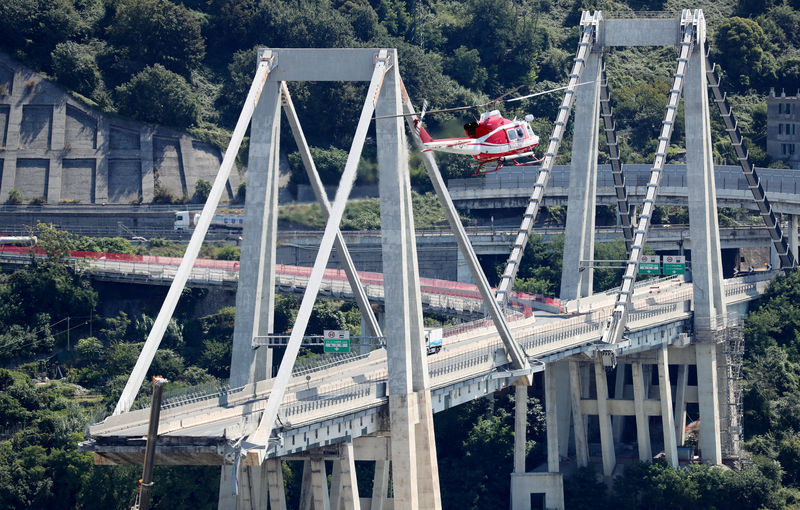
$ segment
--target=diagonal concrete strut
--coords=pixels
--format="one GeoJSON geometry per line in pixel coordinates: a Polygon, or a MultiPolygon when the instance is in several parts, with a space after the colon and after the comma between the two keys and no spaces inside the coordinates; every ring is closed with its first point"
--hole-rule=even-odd
{"type": "Polygon", "coordinates": [[[288,344],[265,409],[261,417],[258,427],[243,443],[248,451],[247,463],[260,465],[265,458],[268,441],[296,359],[321,283],[345,207],[356,177],[358,163],[385,74],[392,64],[389,60],[386,50],[381,50],[375,63],[369,87],[353,141],[321,242],[319,250],[295,322],[288,344]]]}
{"type": "Polygon", "coordinates": [[[270,72],[274,66],[274,62],[269,53],[265,53],[258,65],[257,70],[216,178],[180,265],[157,317],[117,404],[113,413],[117,415],[128,411],[136,397],[161,341],[196,260],[215,211],[223,193],[241,143],[270,72]]]}
{"type": "MultiPolygon", "coordinates": [[[[517,369],[530,370],[530,363],[524,350],[513,337],[506,322],[505,317],[480,265],[453,203],[434,158],[429,152],[420,152],[423,162],[444,210],[445,214],[458,244],[459,248],[469,267],[483,299],[484,304],[486,305],[513,365],[517,369]]],[[[402,100],[407,122],[416,146],[421,149],[421,141],[414,126],[415,111],[401,80],[402,100]]],[[[530,385],[531,381],[531,376],[527,375],[522,378],[530,385]]]]}
{"type": "MultiPolygon", "coordinates": [[[[298,147],[308,177],[318,202],[326,219],[330,216],[330,204],[321,181],[312,157],[289,92],[286,82],[282,82],[280,88],[283,100],[284,111],[289,122],[291,130],[298,147]]],[[[337,228],[335,240],[335,247],[341,259],[342,265],[355,298],[365,322],[372,336],[379,337],[383,336],[377,320],[371,307],[367,296],[340,230],[337,228]]]]}

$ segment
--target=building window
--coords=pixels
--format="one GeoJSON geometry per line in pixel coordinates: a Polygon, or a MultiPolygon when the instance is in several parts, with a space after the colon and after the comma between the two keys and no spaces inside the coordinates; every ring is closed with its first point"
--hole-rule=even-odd
{"type": "Polygon", "coordinates": [[[793,144],[789,144],[789,153],[790,155],[794,155],[795,151],[795,145],[793,144]]]}
{"type": "Polygon", "coordinates": [[[783,134],[783,124],[779,124],[779,130],[778,134],[781,135],[783,134]]]}
{"type": "Polygon", "coordinates": [[[791,126],[792,128],[792,133],[790,134],[795,135],[796,133],[796,124],[792,124],[791,126]]]}
{"type": "Polygon", "coordinates": [[[786,114],[790,114],[791,113],[790,108],[791,104],[789,103],[788,102],[785,106],[785,112],[786,114]]]}
{"type": "Polygon", "coordinates": [[[785,132],[787,135],[790,134],[790,124],[787,123],[785,126],[785,132]]]}
{"type": "Polygon", "coordinates": [[[781,144],[782,152],[783,155],[786,155],[787,153],[787,144],[781,144]]]}
{"type": "Polygon", "coordinates": [[[778,103],[778,113],[781,114],[783,113],[783,105],[782,103],[778,103]]]}

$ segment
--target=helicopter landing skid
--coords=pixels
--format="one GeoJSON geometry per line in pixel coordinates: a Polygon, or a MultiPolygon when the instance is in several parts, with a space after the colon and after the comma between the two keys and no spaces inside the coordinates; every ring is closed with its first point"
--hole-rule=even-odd
{"type": "Polygon", "coordinates": [[[526,153],[517,155],[504,157],[494,160],[485,161],[479,164],[473,176],[485,175],[485,174],[497,172],[503,167],[505,162],[509,160],[513,161],[514,166],[522,166],[539,163],[543,161],[543,158],[536,158],[534,153],[526,153]],[[497,164],[492,170],[484,170],[483,166],[491,162],[497,162],[497,164]],[[531,161],[518,161],[518,159],[523,157],[531,157],[531,161]]]}

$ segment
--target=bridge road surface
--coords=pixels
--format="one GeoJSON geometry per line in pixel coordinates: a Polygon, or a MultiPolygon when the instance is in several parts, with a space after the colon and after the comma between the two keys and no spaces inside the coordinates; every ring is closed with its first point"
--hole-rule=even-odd
{"type": "MultiPolygon", "coordinates": [[[[381,410],[386,404],[386,351],[381,348],[368,354],[303,370],[295,370],[279,414],[278,437],[270,446],[268,457],[283,456],[381,430],[381,410]]],[[[269,396],[271,381],[263,381],[253,385],[189,397],[162,405],[157,456],[158,464],[220,464],[232,461],[234,442],[253,431],[269,396]]],[[[482,320],[450,328],[446,333],[444,350],[428,358],[434,413],[508,386],[515,378],[504,372],[511,368],[491,321],[482,320]],[[447,402],[454,388],[469,388],[478,388],[471,395],[459,395],[458,402],[447,402]]],[[[584,305],[591,311],[567,318],[539,313],[537,322],[518,314],[512,318],[509,326],[526,351],[536,370],[544,369],[541,361],[553,360],[583,351],[600,339],[615,298],[613,292],[595,296],[584,305]]],[[[656,343],[636,338],[638,334],[664,327],[688,329],[691,313],[692,285],[677,278],[663,281],[652,287],[640,286],[634,294],[634,306],[629,319],[630,353],[660,347],[661,339],[656,343]]],[[[81,445],[81,449],[95,452],[96,463],[141,463],[150,410],[144,408],[108,418],[89,427],[89,440],[81,445]]],[[[773,273],[762,273],[725,281],[728,304],[735,304],[755,299],[763,293],[773,273]]]]}

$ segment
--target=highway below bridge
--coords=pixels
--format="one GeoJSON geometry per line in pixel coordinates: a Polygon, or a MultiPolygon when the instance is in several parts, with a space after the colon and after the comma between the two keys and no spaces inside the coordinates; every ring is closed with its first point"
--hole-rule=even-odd
{"type": "MultiPolygon", "coordinates": [[[[279,411],[277,435],[270,440],[268,458],[287,457],[307,450],[345,442],[385,430],[388,413],[386,350],[381,348],[364,354],[330,355],[296,365],[279,411]]],[[[197,388],[166,400],[162,407],[156,461],[160,464],[228,465],[235,457],[238,440],[254,431],[270,393],[272,381],[268,380],[241,387],[197,388]]],[[[495,328],[490,320],[484,319],[446,329],[444,350],[428,358],[433,411],[438,412],[508,387],[520,376],[511,367],[495,328]]],[[[535,318],[513,313],[507,316],[510,328],[528,357],[534,373],[544,370],[544,364],[582,353],[593,356],[614,303],[614,293],[604,293],[576,302],[565,303],[565,308],[580,313],[564,314],[537,313],[535,318]]],[[[617,356],[642,355],[670,346],[671,363],[685,363],[679,352],[694,349],[686,334],[691,332],[693,309],[693,286],[678,276],[640,287],[635,291],[626,340],[615,347],[617,356]]],[[[139,464],[142,460],[150,410],[144,402],[140,409],[111,417],[90,426],[88,440],[81,449],[94,452],[96,462],[103,464],[139,464]]],[[[774,273],[764,273],[724,281],[730,321],[745,309],[748,302],[760,297],[774,273]]],[[[645,402],[648,414],[659,415],[659,404],[645,402]]],[[[697,402],[697,391],[690,385],[685,402],[697,402]]]]}
{"type": "MultiPolygon", "coordinates": [[[[498,172],[476,177],[448,180],[448,190],[453,201],[460,209],[477,210],[523,208],[527,205],[531,189],[540,168],[535,166],[507,166],[498,172]]],[[[768,196],[775,213],[800,215],[800,172],[795,170],[758,168],[760,182],[768,196]]],[[[715,165],[716,200],[719,207],[738,208],[758,210],[747,182],[740,166],[715,165]]],[[[658,205],[687,205],[687,188],[686,165],[666,164],[664,168],[659,188],[658,205]]],[[[543,198],[542,206],[566,206],[569,189],[569,179],[570,165],[555,165],[552,169],[546,192],[543,198]]],[[[630,203],[641,203],[645,196],[652,166],[647,164],[626,164],[623,168],[626,189],[630,203]]],[[[597,186],[597,204],[617,207],[611,165],[601,163],[598,167],[597,186]]]]}

